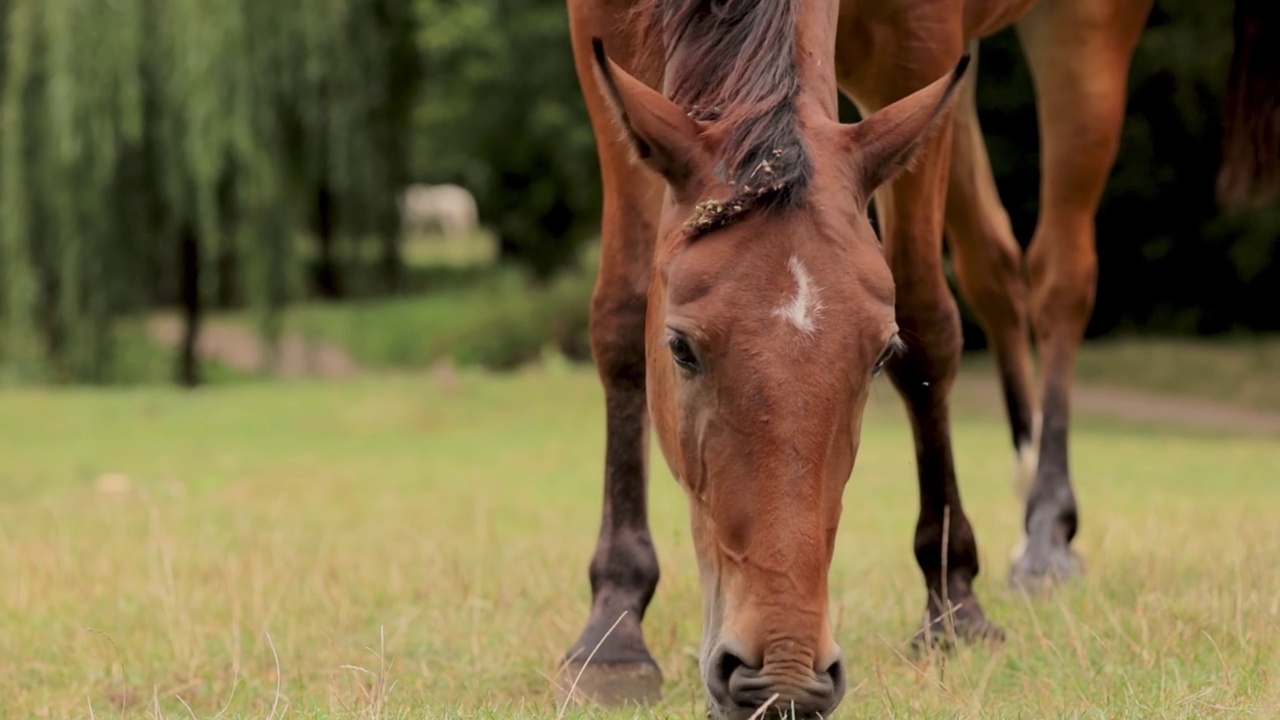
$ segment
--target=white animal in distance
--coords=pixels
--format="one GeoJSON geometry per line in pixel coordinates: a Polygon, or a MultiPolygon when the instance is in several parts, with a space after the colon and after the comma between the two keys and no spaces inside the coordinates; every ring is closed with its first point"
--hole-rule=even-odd
{"type": "Polygon", "coordinates": [[[400,195],[399,204],[403,229],[407,232],[425,230],[437,224],[447,238],[460,238],[474,233],[478,226],[478,214],[475,199],[471,192],[461,186],[449,184],[433,185],[414,184],[407,187],[400,195]]]}

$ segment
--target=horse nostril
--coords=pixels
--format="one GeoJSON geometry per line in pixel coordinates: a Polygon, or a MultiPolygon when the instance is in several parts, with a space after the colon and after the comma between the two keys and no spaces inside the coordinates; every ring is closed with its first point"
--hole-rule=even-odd
{"type": "Polygon", "coordinates": [[[727,683],[737,669],[744,666],[745,662],[737,656],[728,651],[722,651],[716,666],[719,677],[727,683]]]}
{"type": "Polygon", "coordinates": [[[721,649],[718,654],[714,657],[708,679],[708,688],[715,699],[722,704],[728,703],[730,699],[730,681],[736,671],[746,666],[745,661],[735,654],[727,650],[721,649]]]}
{"type": "Polygon", "coordinates": [[[837,658],[825,671],[831,680],[833,692],[833,696],[838,699],[842,698],[846,688],[846,681],[844,668],[842,658],[837,658]]]}

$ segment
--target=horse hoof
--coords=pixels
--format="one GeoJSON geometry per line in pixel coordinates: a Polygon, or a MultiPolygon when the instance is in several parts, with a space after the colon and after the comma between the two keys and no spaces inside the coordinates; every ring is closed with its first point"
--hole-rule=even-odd
{"type": "Polygon", "coordinates": [[[935,650],[948,653],[954,650],[956,643],[995,645],[1003,643],[1006,637],[1003,628],[987,619],[984,615],[972,615],[957,613],[943,619],[927,619],[924,627],[913,636],[911,645],[916,654],[920,654],[927,650],[935,650]]]}
{"type": "Polygon", "coordinates": [[[574,702],[590,702],[607,708],[631,705],[648,705],[658,702],[661,698],[662,674],[656,664],[649,662],[593,663],[583,666],[582,662],[567,665],[555,684],[558,703],[563,705],[567,699],[574,702]]]}
{"type": "Polygon", "coordinates": [[[1055,547],[1041,553],[1024,552],[1014,562],[1010,569],[1008,582],[1010,589],[1034,595],[1048,593],[1058,586],[1065,584],[1084,574],[1084,566],[1082,557],[1070,547],[1055,547]]]}

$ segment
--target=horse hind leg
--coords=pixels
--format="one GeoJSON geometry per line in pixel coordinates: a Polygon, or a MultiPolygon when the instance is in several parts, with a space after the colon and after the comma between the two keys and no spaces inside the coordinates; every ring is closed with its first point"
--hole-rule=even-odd
{"type": "Polygon", "coordinates": [[[663,677],[643,638],[641,623],[659,580],[659,567],[647,518],[648,430],[644,342],[647,293],[655,236],[655,220],[662,189],[655,177],[634,166],[609,115],[591,68],[589,36],[602,35],[616,50],[615,58],[626,64],[625,41],[612,42],[606,28],[620,26],[606,8],[581,0],[569,2],[570,27],[577,73],[597,142],[604,192],[600,264],[592,300],[589,331],[593,354],[605,394],[606,432],[603,505],[598,537],[589,568],[592,603],[586,626],[565,657],[566,667],[555,683],[562,694],[576,681],[576,692],[606,706],[658,700],[663,677]]]}
{"type": "Polygon", "coordinates": [[[1093,308],[1097,274],[1095,216],[1106,181],[1117,155],[1124,114],[1128,65],[1151,8],[1153,0],[1043,0],[1017,22],[1017,30],[1036,88],[1042,159],[1039,220],[1027,256],[1031,294],[1031,320],[1041,360],[1042,374],[1040,389],[1042,416],[1038,465],[1024,508],[1025,544],[1010,571],[1010,585],[1030,590],[1083,572],[1081,558],[1070,546],[1078,530],[1078,507],[1068,465],[1070,396],[1075,359],[1093,308]]]}
{"type": "Polygon", "coordinates": [[[1027,302],[1027,287],[1023,270],[1023,256],[998,193],[979,122],[975,94],[978,65],[978,42],[970,44],[973,64],[958,97],[954,118],[951,167],[944,222],[960,291],[974,311],[994,350],[1014,448],[1014,486],[1019,495],[1024,497],[1036,475],[1039,419],[1035,417],[1027,302]]]}

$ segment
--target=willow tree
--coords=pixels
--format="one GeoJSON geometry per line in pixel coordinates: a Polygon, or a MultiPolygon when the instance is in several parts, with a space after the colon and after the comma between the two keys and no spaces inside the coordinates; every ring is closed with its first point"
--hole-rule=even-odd
{"type": "Polygon", "coordinates": [[[331,251],[334,235],[386,234],[394,219],[394,198],[408,125],[404,105],[415,76],[400,67],[417,65],[398,38],[411,37],[399,0],[182,0],[112,0],[6,0],[0,3],[0,24],[4,29],[0,151],[0,304],[3,308],[2,361],[10,378],[94,381],[106,376],[116,321],[161,299],[182,305],[187,329],[177,373],[183,384],[197,383],[194,348],[202,309],[213,297],[245,297],[257,310],[268,339],[278,334],[281,309],[296,291],[299,261],[294,245],[310,228],[321,227],[331,251]]]}
{"type": "Polygon", "coordinates": [[[574,69],[564,0],[472,0],[464,2],[417,0],[420,48],[430,81],[424,85],[415,150],[419,173],[426,181],[460,183],[475,193],[480,214],[496,236],[500,260],[522,266],[543,281],[574,262],[580,245],[599,231],[601,196],[595,144],[574,69]]]}
{"type": "Polygon", "coordinates": [[[129,304],[135,285],[127,281],[134,242],[119,233],[124,215],[113,206],[111,189],[125,148],[142,137],[141,92],[136,63],[142,45],[139,2],[125,0],[113,6],[64,0],[11,0],[5,4],[6,54],[3,99],[4,132],[0,145],[0,262],[4,275],[4,313],[6,370],[17,377],[101,377],[110,346],[109,321],[129,304]],[[84,32],[79,28],[101,28],[120,18],[120,32],[84,32]]]}
{"type": "Polygon", "coordinates": [[[279,34],[273,47],[286,53],[278,64],[276,108],[284,144],[284,159],[306,226],[316,245],[315,287],[321,295],[335,297],[344,294],[342,267],[361,260],[366,239],[375,238],[381,243],[380,257],[386,281],[393,282],[399,266],[397,192],[407,179],[411,115],[417,93],[420,72],[411,0],[293,0],[256,5],[262,27],[272,27],[279,34]]]}

